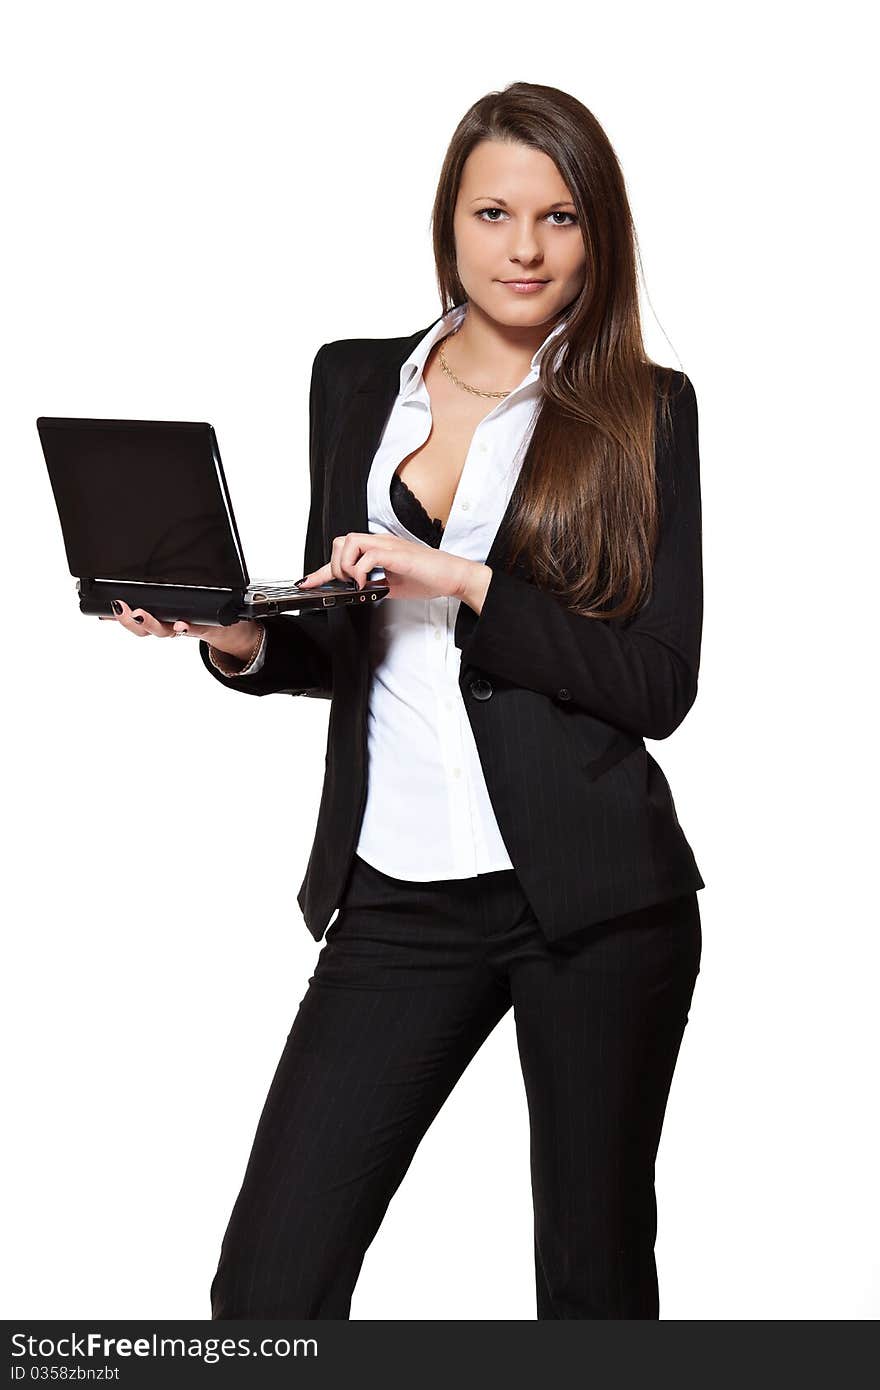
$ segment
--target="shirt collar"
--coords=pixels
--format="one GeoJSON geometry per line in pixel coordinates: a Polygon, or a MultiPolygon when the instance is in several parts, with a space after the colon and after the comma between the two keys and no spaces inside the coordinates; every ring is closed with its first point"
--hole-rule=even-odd
{"type": "MultiPolygon", "coordinates": [[[[401,366],[399,390],[401,399],[406,399],[416,391],[421,383],[424,366],[431,351],[437,342],[454,331],[464,320],[467,310],[467,304],[454,306],[433,325],[419,342],[401,366]]],[[[566,320],[562,319],[548,334],[532,357],[529,371],[521,386],[538,379],[541,361],[551,342],[565,327],[566,320]]],[[[557,358],[556,367],[561,356],[561,349],[557,358]]]]}

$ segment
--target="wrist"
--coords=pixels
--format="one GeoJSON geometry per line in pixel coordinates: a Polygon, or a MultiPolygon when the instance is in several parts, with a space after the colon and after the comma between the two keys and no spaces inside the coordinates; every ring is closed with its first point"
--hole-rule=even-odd
{"type": "Polygon", "coordinates": [[[258,624],[255,633],[247,640],[238,645],[233,649],[226,647],[214,646],[214,652],[247,665],[254,659],[260,647],[263,636],[263,628],[258,624]]]}
{"type": "Polygon", "coordinates": [[[493,574],[492,569],[484,563],[471,561],[460,595],[462,601],[470,607],[479,615],[493,574]]]}

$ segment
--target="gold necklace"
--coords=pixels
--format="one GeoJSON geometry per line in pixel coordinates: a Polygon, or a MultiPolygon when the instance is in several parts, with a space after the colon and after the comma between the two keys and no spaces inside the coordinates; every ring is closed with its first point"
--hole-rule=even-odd
{"type": "MultiPolygon", "coordinates": [[[[444,349],[446,339],[442,339],[438,347],[438,355],[441,366],[444,371],[457,386],[473,394],[488,398],[504,398],[512,393],[508,391],[486,391],[475,388],[459,379],[446,361],[444,349]]],[[[460,329],[460,324],[447,338],[455,335],[460,329]]]]}

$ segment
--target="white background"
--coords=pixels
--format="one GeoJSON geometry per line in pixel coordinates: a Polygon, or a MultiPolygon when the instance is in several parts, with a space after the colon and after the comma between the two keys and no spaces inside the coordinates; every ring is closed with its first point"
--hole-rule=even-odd
{"type": "MultiPolygon", "coordinates": [[[[860,1319],[877,1317],[876,888],[874,606],[876,515],[876,224],[870,220],[869,67],[863,5],[588,5],[294,7],[275,3],[32,4],[6,10],[0,67],[3,132],[2,372],[4,740],[5,1317],[209,1318],[209,1286],[269,1081],[319,952],[295,904],[318,809],[329,704],[280,696],[258,701],[227,692],[204,671],[193,640],[148,641],[79,614],[34,421],[39,414],[207,420],[215,424],[252,573],[297,578],[306,524],[308,374],[316,348],[333,338],[411,334],[439,315],[428,222],[442,157],[457,121],[477,96],[519,79],[568,89],[602,121],[623,164],[640,239],[648,352],[691,375],[700,405],[706,600],[700,695],[684,726],[652,751],[662,764],[702,872],[703,961],[671,1095],[657,1169],[661,1314],[664,1319],[860,1319]]],[[[534,1319],[528,1120],[510,1013],[483,1047],[428,1132],[365,1260],[352,1319],[534,1319]]]]}

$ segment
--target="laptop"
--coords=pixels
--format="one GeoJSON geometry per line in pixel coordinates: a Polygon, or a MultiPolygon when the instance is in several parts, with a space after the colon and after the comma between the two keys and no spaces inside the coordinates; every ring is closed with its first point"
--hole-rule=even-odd
{"type": "Polygon", "coordinates": [[[36,422],[60,520],[70,574],[76,578],[80,610],[85,614],[112,615],[111,599],[120,598],[132,607],[143,608],[161,621],[188,620],[198,624],[224,625],[286,611],[311,612],[334,606],[378,602],[390,592],[382,567],[371,569],[361,590],[353,580],[334,580],[302,592],[289,580],[250,580],[213,427],[210,423],[43,417],[36,422]]]}

